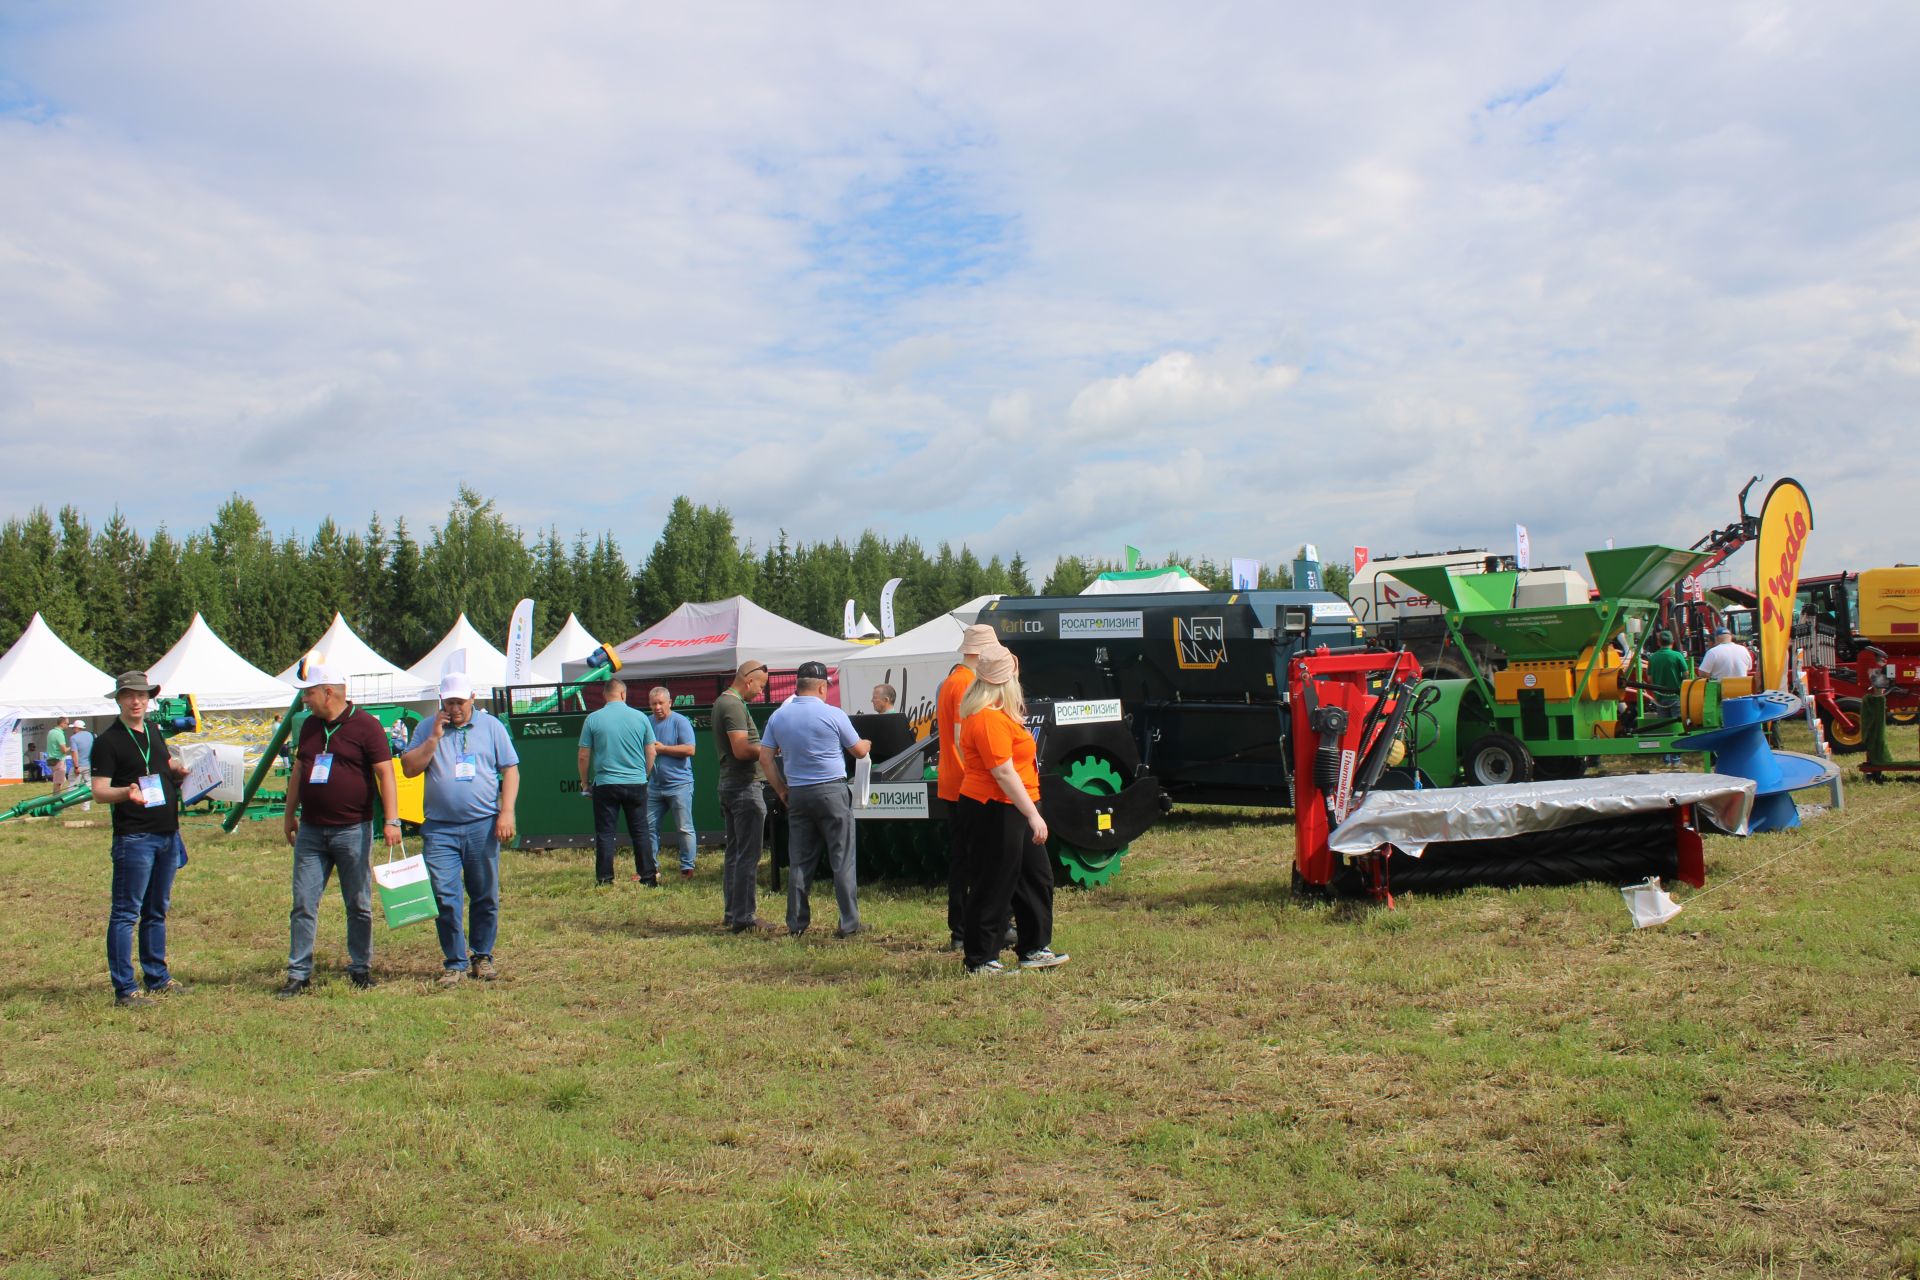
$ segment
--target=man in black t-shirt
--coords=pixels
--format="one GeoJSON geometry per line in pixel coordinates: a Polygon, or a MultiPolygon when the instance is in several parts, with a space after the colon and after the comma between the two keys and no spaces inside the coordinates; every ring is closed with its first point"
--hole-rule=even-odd
{"type": "Polygon", "coordinates": [[[93,799],[112,806],[112,899],[106,943],[109,972],[118,1005],[131,1008],[152,1005],[151,994],[176,994],[185,986],[170,975],[166,961],[166,920],[175,873],[187,858],[178,830],[179,780],[189,771],[183,762],[171,756],[160,730],[144,721],[150,698],[159,691],[140,670],[120,674],[113,696],[121,711],[117,720],[94,739],[90,757],[93,799]],[[146,993],[136,984],[132,956],[137,922],[140,965],[146,993]]]}

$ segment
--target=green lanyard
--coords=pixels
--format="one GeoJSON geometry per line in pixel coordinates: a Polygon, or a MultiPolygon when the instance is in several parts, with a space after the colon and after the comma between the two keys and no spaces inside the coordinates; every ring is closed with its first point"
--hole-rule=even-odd
{"type": "Polygon", "coordinates": [[[456,753],[462,756],[468,754],[468,742],[471,725],[461,727],[460,734],[460,738],[456,753]]]}
{"type": "Polygon", "coordinates": [[[322,721],[323,739],[323,753],[329,753],[331,738],[338,729],[344,726],[345,721],[352,713],[352,707],[350,703],[339,722],[330,727],[322,721]]]}
{"type": "MultiPolygon", "coordinates": [[[[151,775],[151,749],[149,731],[143,724],[143,732],[135,741],[135,745],[142,755],[143,765],[143,776],[151,775]]],[[[133,732],[122,719],[121,724],[131,738],[133,732]]]]}

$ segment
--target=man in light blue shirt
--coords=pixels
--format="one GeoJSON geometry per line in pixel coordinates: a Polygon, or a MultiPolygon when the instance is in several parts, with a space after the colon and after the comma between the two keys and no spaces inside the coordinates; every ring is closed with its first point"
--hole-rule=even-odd
{"type": "Polygon", "coordinates": [[[519,759],[507,729],[498,719],[475,706],[472,679],[464,672],[450,672],[441,680],[441,708],[418,725],[399,761],[406,777],[424,775],[423,855],[439,908],[437,928],[443,952],[442,986],[457,986],[469,975],[488,982],[498,975],[492,959],[499,923],[499,843],[514,839],[519,759]],[[462,928],[463,905],[468,906],[466,929],[462,928]]]}
{"type": "Polygon", "coordinates": [[[661,686],[649,690],[649,708],[656,740],[656,754],[648,791],[649,832],[656,850],[662,850],[663,819],[670,815],[680,843],[680,873],[683,878],[693,877],[698,842],[692,818],[694,731],[690,719],[672,710],[670,691],[661,686]]]}
{"type": "Polygon", "coordinates": [[[634,853],[635,879],[645,886],[658,887],[657,866],[647,819],[649,777],[656,758],[655,736],[648,715],[628,704],[626,682],[614,678],[605,682],[606,704],[585,718],[579,742],[578,763],[581,790],[591,798],[595,825],[596,881],[599,886],[613,885],[620,819],[624,816],[634,853]]]}
{"type": "Polygon", "coordinates": [[[759,753],[768,784],[787,808],[789,862],[788,929],[795,937],[807,931],[810,921],[809,889],[823,852],[832,871],[839,915],[838,932],[842,938],[864,930],[858,918],[853,817],[844,753],[865,758],[872,744],[858,736],[845,712],[821,699],[829,676],[825,665],[807,661],[798,668],[795,695],[773,713],[762,734],[759,753]]]}

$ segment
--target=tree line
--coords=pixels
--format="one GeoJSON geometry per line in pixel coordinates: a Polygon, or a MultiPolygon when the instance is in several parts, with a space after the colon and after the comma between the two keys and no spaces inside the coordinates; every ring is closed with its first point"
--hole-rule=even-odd
{"type": "MultiPolygon", "coordinates": [[[[524,596],[536,599],[538,642],[544,644],[573,612],[598,637],[617,644],[685,603],[743,595],[782,617],[837,636],[848,597],[878,620],[879,594],[887,579],[902,578],[893,606],[900,632],[984,593],[1029,594],[1036,588],[1024,557],[979,559],[970,549],[863,531],[855,541],[790,542],[784,531],[763,550],[739,538],[728,510],[677,497],[645,561],[631,566],[611,532],[524,531],[501,516],[493,500],[461,485],[443,522],[430,527],[423,542],[401,518],[388,527],[376,513],[361,528],[344,529],[329,516],[309,536],[274,534],[249,498],[230,495],[207,527],[177,537],[163,525],[145,537],[116,509],[97,529],[71,504],[51,515],[44,507],[0,524],[0,646],[18,636],[36,611],[80,655],[108,671],[146,667],[164,654],[198,611],[227,643],[262,669],[280,671],[307,651],[338,611],[374,649],[405,666],[429,651],[463,611],[482,634],[501,643],[514,605],[524,596]]],[[[1076,594],[1115,562],[1067,555],[1040,585],[1041,594],[1076,594]]],[[[1225,590],[1231,573],[1204,558],[1188,562],[1175,553],[1159,563],[1180,563],[1207,585],[1225,590]]],[[[1262,586],[1286,586],[1285,569],[1263,571],[1262,586]]]]}

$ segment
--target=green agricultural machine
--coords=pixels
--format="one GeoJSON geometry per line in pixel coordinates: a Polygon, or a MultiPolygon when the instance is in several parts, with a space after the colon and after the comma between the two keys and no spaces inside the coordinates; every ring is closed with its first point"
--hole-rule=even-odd
{"type": "Polygon", "coordinates": [[[1674,739],[1694,730],[1720,727],[1720,699],[1752,692],[1751,681],[1688,680],[1680,692],[1680,714],[1655,721],[1636,715],[1635,695],[1645,687],[1632,677],[1659,612],[1661,594],[1710,558],[1703,552],[1651,545],[1589,552],[1586,558],[1596,597],[1586,603],[1527,608],[1513,607],[1518,573],[1508,571],[1455,574],[1440,566],[1402,569],[1395,576],[1441,605],[1449,635],[1470,672],[1466,679],[1428,681],[1416,695],[1409,766],[1418,770],[1425,786],[1484,785],[1579,777],[1593,757],[1660,755],[1675,752],[1674,739]],[[1506,656],[1506,669],[1489,673],[1472,655],[1490,646],[1506,656]],[[1625,634],[1631,645],[1625,655],[1614,642],[1625,634]]]}

